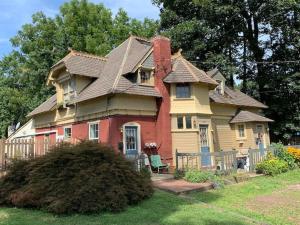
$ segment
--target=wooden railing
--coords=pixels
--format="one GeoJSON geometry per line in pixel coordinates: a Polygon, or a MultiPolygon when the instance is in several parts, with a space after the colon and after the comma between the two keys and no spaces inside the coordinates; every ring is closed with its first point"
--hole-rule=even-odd
{"type": "Polygon", "coordinates": [[[185,171],[189,169],[201,169],[218,170],[229,173],[237,170],[237,161],[236,157],[237,151],[223,151],[203,153],[200,152],[196,153],[186,153],[180,152],[176,149],[176,169],[185,171]],[[203,161],[204,163],[204,157],[206,162],[204,165],[203,161]]]}

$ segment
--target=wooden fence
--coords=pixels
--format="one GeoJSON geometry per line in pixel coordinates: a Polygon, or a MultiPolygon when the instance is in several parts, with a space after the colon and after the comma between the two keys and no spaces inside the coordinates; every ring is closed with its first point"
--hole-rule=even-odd
{"type": "Polygon", "coordinates": [[[224,151],[214,152],[200,153],[202,152],[194,153],[186,153],[178,152],[176,149],[176,169],[186,171],[184,170],[191,169],[201,169],[214,170],[218,170],[229,173],[237,170],[237,161],[236,157],[237,151],[224,151]],[[208,164],[206,163],[209,162],[208,164]]]}
{"type": "MultiPolygon", "coordinates": [[[[51,151],[52,148],[57,146],[63,143],[63,141],[53,141],[45,139],[45,140],[24,139],[6,140],[0,140],[0,171],[5,171],[10,163],[13,159],[20,159],[25,160],[41,156],[51,151]]],[[[130,157],[125,157],[130,161],[132,161],[134,168],[139,171],[145,166],[145,157],[142,153],[141,155],[133,155],[130,157]]],[[[72,140],[68,142],[75,144],[79,142],[79,140],[72,140]]]]}

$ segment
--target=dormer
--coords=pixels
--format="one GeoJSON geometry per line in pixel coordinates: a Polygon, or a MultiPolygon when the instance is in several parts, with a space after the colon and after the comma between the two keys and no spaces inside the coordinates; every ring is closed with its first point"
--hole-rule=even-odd
{"type": "Polygon", "coordinates": [[[224,95],[225,91],[225,87],[226,79],[217,68],[214,69],[209,71],[206,73],[218,83],[218,85],[215,89],[216,92],[221,95],[224,95]]]}
{"type": "Polygon", "coordinates": [[[63,108],[71,106],[74,104],[76,96],[80,94],[80,92],[99,77],[104,67],[107,58],[104,58],[72,50],[71,49],[70,53],[52,67],[49,74],[47,82],[48,85],[52,85],[56,87],[57,104],[59,109],[61,106],[65,106],[63,108]]]}

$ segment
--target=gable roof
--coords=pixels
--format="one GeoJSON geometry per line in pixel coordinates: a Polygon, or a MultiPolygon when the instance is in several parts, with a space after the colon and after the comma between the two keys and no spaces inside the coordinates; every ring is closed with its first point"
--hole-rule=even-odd
{"type": "Polygon", "coordinates": [[[267,106],[251,97],[237,90],[233,90],[226,86],[225,85],[224,95],[223,95],[219,93],[215,90],[211,90],[209,93],[209,96],[212,101],[217,103],[234,105],[241,106],[251,107],[262,108],[268,108],[267,106]]]}
{"type": "Polygon", "coordinates": [[[27,115],[27,117],[31,117],[38,114],[52,110],[55,106],[56,106],[57,102],[56,94],[52,96],[40,105],[27,115]]]}
{"type": "Polygon", "coordinates": [[[145,55],[152,49],[152,45],[150,41],[133,36],[130,37],[106,56],[107,60],[103,70],[99,78],[79,94],[79,95],[75,101],[80,102],[87,100],[105,95],[111,93],[122,93],[142,95],[157,97],[161,97],[158,91],[153,87],[146,87],[138,84],[134,84],[122,75],[134,72],[136,66],[145,55]]]}
{"type": "MultiPolygon", "coordinates": [[[[81,52],[76,51],[71,49],[70,53],[54,65],[51,67],[51,71],[55,71],[55,69],[63,65],[65,66],[69,73],[74,74],[91,77],[98,78],[100,75],[102,71],[107,60],[106,58],[81,52]]],[[[50,75],[51,77],[51,72],[50,75]]]]}
{"type": "Polygon", "coordinates": [[[194,82],[198,82],[205,83],[216,86],[218,83],[207,75],[204,71],[199,69],[192,64],[188,61],[179,53],[177,53],[178,55],[173,58],[172,62],[173,66],[172,68],[172,72],[165,77],[164,82],[169,83],[177,83],[194,82]]]}
{"type": "Polygon", "coordinates": [[[232,123],[250,122],[274,122],[274,121],[270,119],[254,113],[247,111],[241,111],[229,122],[232,123]]]}

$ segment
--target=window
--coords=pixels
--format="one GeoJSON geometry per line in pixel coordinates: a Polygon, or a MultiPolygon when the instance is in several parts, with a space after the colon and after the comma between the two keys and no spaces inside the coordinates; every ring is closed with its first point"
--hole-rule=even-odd
{"type": "Polygon", "coordinates": [[[92,140],[98,140],[99,136],[99,126],[98,122],[94,122],[96,123],[90,123],[89,126],[89,139],[92,140]]]}
{"type": "Polygon", "coordinates": [[[238,125],[238,137],[243,138],[245,137],[245,128],[243,124],[239,124],[241,125],[238,125]]]}
{"type": "Polygon", "coordinates": [[[72,79],[67,81],[63,83],[62,82],[63,94],[63,98],[64,102],[67,102],[71,100],[75,97],[75,81],[76,80],[72,79]]]}
{"type": "Polygon", "coordinates": [[[177,128],[179,129],[183,129],[183,116],[178,116],[177,119],[177,128]]]}
{"type": "Polygon", "coordinates": [[[192,117],[190,115],[186,115],[185,118],[186,125],[186,129],[191,129],[192,127],[192,117]]]}
{"type": "Polygon", "coordinates": [[[176,87],[176,98],[190,98],[191,96],[190,85],[188,84],[177,84],[176,87]]]}
{"type": "Polygon", "coordinates": [[[140,75],[141,77],[141,83],[149,83],[151,74],[151,72],[149,71],[142,70],[140,75]]]}
{"type": "Polygon", "coordinates": [[[71,127],[65,127],[64,130],[64,139],[70,139],[72,136],[72,131],[71,127]]]}

